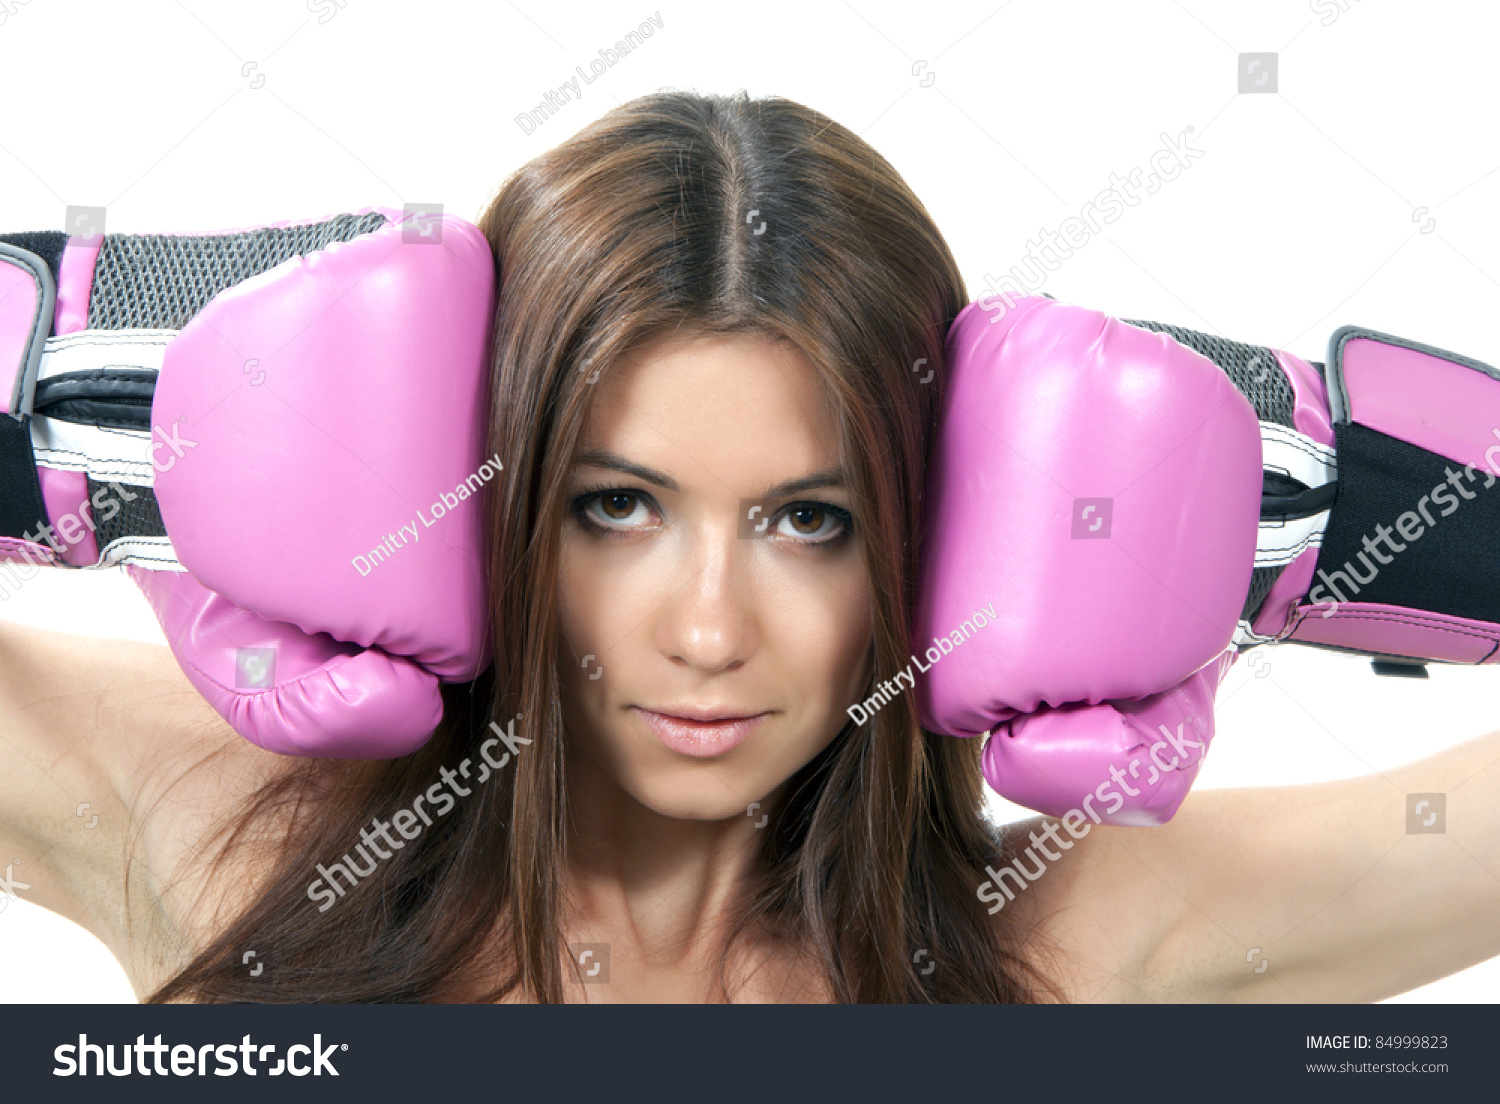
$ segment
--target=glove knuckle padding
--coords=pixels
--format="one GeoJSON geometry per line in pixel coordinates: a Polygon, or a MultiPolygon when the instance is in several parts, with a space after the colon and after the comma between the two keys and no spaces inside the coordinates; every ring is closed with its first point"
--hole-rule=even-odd
{"type": "Polygon", "coordinates": [[[1176,812],[1198,774],[1213,734],[1213,701],[1220,681],[1234,661],[1234,652],[1230,651],[1168,690],[1137,700],[1044,708],[1001,725],[982,750],[983,773],[990,786],[1013,802],[1059,818],[1073,812],[1095,821],[1117,825],[1152,826],[1166,823],[1176,812]]]}
{"type": "Polygon", "coordinates": [[[408,659],[334,639],[326,634],[309,635],[294,625],[262,618],[201,586],[188,572],[149,571],[133,565],[125,568],[149,601],[188,680],[239,733],[264,749],[286,755],[355,758],[398,757],[418,748],[442,719],[439,679],[408,659]],[[277,682],[255,691],[238,685],[237,656],[245,649],[267,649],[276,655],[277,682]]]}
{"type": "Polygon", "coordinates": [[[1148,332],[1084,308],[1033,298],[995,322],[974,303],[961,313],[947,336],[948,371],[939,434],[927,476],[921,594],[916,623],[916,647],[952,633],[979,608],[992,605],[999,621],[968,636],[919,681],[919,700],[926,727],[952,735],[979,735],[1016,716],[1049,706],[1140,698],[1181,682],[1226,651],[1246,598],[1256,546],[1261,486],[1259,423],[1249,402],[1213,362],[1162,334],[1148,332]],[[1075,533],[1079,499],[1104,500],[1088,524],[1108,523],[1107,539],[1075,533]]]}
{"type": "Polygon", "coordinates": [[[445,680],[472,678],[483,667],[486,609],[482,581],[482,501],[472,479],[483,455],[493,266],[487,244],[475,228],[450,220],[438,243],[404,243],[400,224],[296,258],[223,291],[186,324],[167,349],[152,405],[153,421],[196,443],[154,480],[161,514],[181,564],[208,589],[263,617],[412,659],[445,680]],[[419,536],[364,575],[352,565],[400,525],[421,524],[419,536]],[[266,375],[265,386],[246,387],[245,363],[253,357],[266,375]],[[434,518],[433,503],[463,487],[459,504],[434,518]]]}

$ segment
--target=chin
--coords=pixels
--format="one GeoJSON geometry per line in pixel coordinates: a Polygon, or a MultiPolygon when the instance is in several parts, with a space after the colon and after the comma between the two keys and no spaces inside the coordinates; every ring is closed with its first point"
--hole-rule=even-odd
{"type": "Polygon", "coordinates": [[[753,802],[763,799],[773,786],[755,787],[754,795],[741,797],[741,793],[750,791],[719,777],[701,777],[696,779],[668,778],[658,775],[650,779],[635,779],[626,781],[626,789],[640,804],[662,816],[675,819],[701,821],[718,821],[747,815],[747,807],[753,802]]]}

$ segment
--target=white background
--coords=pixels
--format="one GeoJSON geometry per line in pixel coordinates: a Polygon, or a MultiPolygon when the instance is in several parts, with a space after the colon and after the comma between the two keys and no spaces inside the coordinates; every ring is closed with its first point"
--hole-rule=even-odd
{"type": "MultiPolygon", "coordinates": [[[[473,220],[507,174],[614,105],[661,87],[786,96],[818,109],[862,135],[893,163],[927,205],[959,260],[973,296],[1024,256],[1027,239],[1060,223],[1190,125],[1202,158],[1103,230],[1049,276],[1044,291],[1118,315],[1171,322],[1322,359],[1329,332],[1355,322],[1498,364],[1500,149],[1494,63],[1497,21],[1487,4],[1316,1],[1088,3],[855,3],[769,0],[753,5],[659,3],[479,4],[311,0],[0,3],[0,230],[62,229],[65,205],[106,206],[111,233],[241,227],[380,204],[435,203],[473,220]],[[631,29],[658,13],[663,27],[531,134],[514,121],[631,29]],[[1238,93],[1239,53],[1278,53],[1276,93],[1238,93]]],[[[1429,682],[1375,678],[1364,660],[1286,646],[1252,669],[1242,660],[1221,691],[1217,737],[1199,786],[1288,785],[1378,771],[1500,727],[1500,670],[1434,669],[1429,682]]],[[[0,912],[0,1001],[133,1001],[115,960],[91,936],[23,900],[0,912]]],[[[146,604],[121,573],[46,573],[0,607],[0,616],[66,631],[162,641],[146,604]]],[[[1500,994],[1500,959],[1398,999],[1489,1002],[1500,994]]]]}

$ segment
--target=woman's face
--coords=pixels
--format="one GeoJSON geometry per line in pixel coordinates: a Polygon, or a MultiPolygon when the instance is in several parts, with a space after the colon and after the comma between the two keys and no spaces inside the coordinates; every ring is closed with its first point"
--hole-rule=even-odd
{"type": "Polygon", "coordinates": [[[867,568],[852,529],[851,498],[840,465],[836,416],[805,356],[788,343],[743,334],[669,338],[643,347],[601,377],[570,484],[571,507],[563,528],[560,581],[563,707],[570,754],[582,755],[644,806],[666,816],[701,820],[742,816],[832,741],[868,679],[872,626],[867,568]],[[693,723],[692,717],[757,719],[716,724],[693,723]]]}

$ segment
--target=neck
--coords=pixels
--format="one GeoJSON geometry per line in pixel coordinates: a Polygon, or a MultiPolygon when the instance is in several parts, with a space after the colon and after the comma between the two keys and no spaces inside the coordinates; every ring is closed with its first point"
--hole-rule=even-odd
{"type": "Polygon", "coordinates": [[[567,766],[570,818],[567,871],[565,884],[570,942],[608,942],[614,960],[631,959],[658,970],[695,967],[720,950],[738,910],[744,906],[757,868],[762,837],[753,819],[742,814],[723,819],[695,819],[666,815],[642,803],[586,753],[569,754],[567,766]]]}

